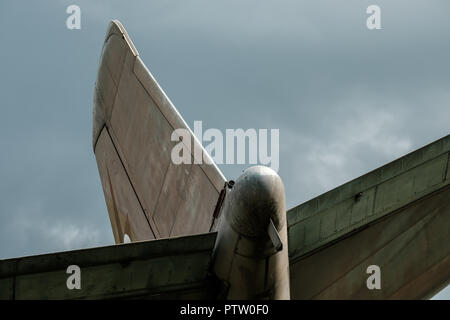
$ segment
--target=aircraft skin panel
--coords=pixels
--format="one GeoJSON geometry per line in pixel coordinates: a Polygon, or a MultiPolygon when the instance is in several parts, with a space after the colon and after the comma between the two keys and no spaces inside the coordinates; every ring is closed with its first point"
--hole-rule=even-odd
{"type": "MultiPolygon", "coordinates": [[[[204,171],[198,166],[192,165],[187,182],[186,183],[185,192],[182,198],[177,214],[177,218],[172,228],[170,236],[180,236],[185,234],[186,230],[205,230],[205,232],[216,229],[214,227],[218,219],[214,220],[210,218],[214,212],[218,197],[217,191],[205,176],[204,171]],[[205,212],[207,219],[198,214],[200,212],[205,212]],[[201,196],[197,193],[201,190],[201,196]],[[214,226],[211,226],[214,221],[214,226]]],[[[166,201],[171,201],[168,196],[167,199],[161,199],[162,203],[166,201]]],[[[171,167],[176,167],[175,165],[171,164],[171,167]]]]}
{"type": "Polygon", "coordinates": [[[309,252],[338,239],[368,224],[401,207],[445,186],[450,184],[450,165],[448,160],[450,156],[450,134],[444,137],[349,182],[289,210],[287,214],[289,239],[289,256],[294,260],[309,252]]]}
{"type": "MultiPolygon", "coordinates": [[[[94,150],[97,155],[96,146],[101,128],[106,127],[145,216],[156,238],[207,232],[214,229],[216,222],[213,215],[219,194],[225,183],[225,179],[215,164],[195,164],[194,160],[207,155],[184,121],[143,63],[129,37],[118,21],[110,23],[101,57],[94,101],[94,150]],[[192,164],[175,165],[171,159],[172,148],[181,142],[191,151],[190,159],[192,164]],[[187,129],[192,134],[194,147],[189,141],[170,141],[173,131],[179,128],[187,129]],[[200,150],[200,155],[193,150],[200,150]]],[[[108,209],[110,216],[112,212],[108,209]]]]}
{"type": "MultiPolygon", "coordinates": [[[[195,140],[195,145],[199,146],[201,150],[201,157],[209,159],[209,164],[205,163],[204,161],[198,165],[205,173],[208,178],[217,190],[221,190],[224,186],[225,178],[212,159],[206,151],[201,146],[201,144],[191,130],[184,120],[152,75],[139,56],[138,55],[135,62],[133,71],[136,76],[148,93],[159,107],[161,112],[173,128],[184,128],[191,132],[191,134],[195,140]]],[[[196,156],[197,160],[200,157],[196,156]]]]}
{"type": "Polygon", "coordinates": [[[154,239],[155,235],[145,215],[133,189],[119,157],[112,142],[106,127],[104,127],[101,133],[96,146],[96,156],[98,168],[100,173],[101,181],[110,218],[111,225],[116,243],[122,243],[126,233],[132,241],[147,240],[154,239]]]}
{"type": "Polygon", "coordinates": [[[291,299],[426,299],[438,292],[450,280],[450,247],[446,244],[450,243],[450,187],[448,186],[399,210],[335,243],[330,244],[292,262],[290,266],[291,274],[291,299]],[[369,265],[379,265],[381,272],[381,290],[368,290],[366,281],[369,276],[366,272],[369,265]]]}
{"type": "Polygon", "coordinates": [[[361,298],[373,299],[380,298],[426,298],[437,288],[449,281],[448,250],[450,224],[449,197],[447,191],[450,185],[450,135],[446,136],[328,192],[289,210],[287,214],[292,298],[296,299],[361,298]],[[379,265],[382,269],[382,280],[385,285],[391,281],[399,286],[372,291],[367,289],[365,282],[368,276],[365,269],[371,264],[379,265]],[[402,257],[402,261],[395,260],[396,256],[402,257]],[[438,271],[445,267],[448,268],[446,272],[438,271]],[[409,252],[408,256],[402,256],[402,252],[409,252]],[[421,209],[413,211],[419,204],[421,209]],[[420,281],[427,283],[419,286],[420,281]],[[409,247],[408,243],[416,247],[409,247]],[[434,254],[441,255],[435,258],[434,254]]]}
{"type": "Polygon", "coordinates": [[[210,275],[209,268],[211,261],[211,253],[216,237],[216,233],[210,233],[183,237],[131,243],[18,258],[4,260],[0,260],[0,300],[53,299],[186,299],[210,299],[215,296],[216,282],[210,275]],[[80,289],[74,290],[69,290],[66,283],[70,274],[66,273],[68,266],[75,264],[79,266],[81,274],[80,281],[80,289]]]}

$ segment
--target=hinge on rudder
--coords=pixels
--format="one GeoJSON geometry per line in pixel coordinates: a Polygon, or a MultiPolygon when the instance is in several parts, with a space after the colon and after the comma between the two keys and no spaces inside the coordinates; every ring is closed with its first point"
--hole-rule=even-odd
{"type": "Polygon", "coordinates": [[[213,213],[213,218],[212,223],[210,228],[210,232],[214,224],[216,218],[217,219],[219,217],[223,203],[225,199],[227,191],[227,188],[231,189],[234,185],[234,181],[232,180],[229,181],[226,181],[222,190],[221,191],[213,213]]]}

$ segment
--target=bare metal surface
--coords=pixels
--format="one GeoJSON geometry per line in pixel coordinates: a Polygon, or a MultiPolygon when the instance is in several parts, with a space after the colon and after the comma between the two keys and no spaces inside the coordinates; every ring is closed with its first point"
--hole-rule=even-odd
{"type": "Polygon", "coordinates": [[[267,229],[267,232],[270,238],[275,249],[278,251],[282,250],[283,246],[280,236],[274,224],[272,219],[270,219],[270,221],[269,225],[267,229]]]}
{"type": "Polygon", "coordinates": [[[153,231],[135,194],[129,179],[119,158],[110,137],[110,136],[105,126],[101,133],[97,143],[96,152],[97,163],[104,192],[113,232],[116,243],[122,243],[126,233],[132,241],[155,239],[153,231]]]}
{"type": "MultiPolygon", "coordinates": [[[[119,215],[126,211],[129,218],[144,215],[135,222],[145,219],[150,230],[147,235],[148,239],[208,232],[215,223],[213,215],[219,194],[225,181],[224,177],[215,165],[199,164],[174,165],[171,160],[171,151],[177,142],[170,141],[173,130],[180,128],[190,130],[180,115],[143,63],[129,37],[121,24],[117,21],[112,21],[109,27],[101,57],[94,98],[94,118],[93,141],[97,162],[105,164],[107,170],[99,168],[106,201],[112,199],[111,189],[105,182],[111,157],[117,157],[120,161],[132,188],[125,189],[119,188],[115,197],[135,199],[135,203],[122,203],[119,215]],[[104,127],[106,127],[117,155],[98,152],[100,135],[104,127]]],[[[122,235],[126,233],[125,224],[120,223],[121,231],[115,223],[117,213],[110,204],[108,210],[112,223],[117,243],[123,242],[122,235]]],[[[194,156],[193,148],[188,141],[184,141],[192,152],[192,160],[194,156]]],[[[201,146],[192,133],[194,144],[201,146]]],[[[142,239],[134,237],[130,236],[131,240],[142,239]]],[[[205,157],[209,157],[200,146],[205,157]]]]}
{"type": "Polygon", "coordinates": [[[248,169],[238,178],[232,189],[228,191],[224,201],[218,231],[218,238],[215,246],[213,268],[215,273],[222,282],[225,292],[225,297],[229,299],[289,299],[289,266],[287,240],[284,186],[278,175],[271,168],[256,166],[248,169]],[[282,250],[278,251],[274,246],[268,233],[268,228],[272,220],[282,243],[282,250]]]}

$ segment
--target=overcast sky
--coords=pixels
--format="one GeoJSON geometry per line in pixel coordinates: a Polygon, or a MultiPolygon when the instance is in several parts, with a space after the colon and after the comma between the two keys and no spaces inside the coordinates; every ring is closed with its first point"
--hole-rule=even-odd
{"type": "MultiPolygon", "coordinates": [[[[280,132],[280,174],[285,184],[288,209],[450,133],[449,132],[450,107],[450,19],[450,2],[445,0],[396,1],[330,0],[313,1],[221,0],[189,1],[175,0],[109,1],[1,0],[0,5],[0,108],[0,259],[5,258],[110,244],[114,242],[91,142],[93,92],[101,50],[109,20],[118,18],[126,28],[144,61],[190,126],[197,120],[203,120],[203,128],[278,128],[280,132]],[[381,6],[381,30],[368,30],[366,26],[366,9],[371,3],[381,6]],[[75,3],[81,7],[81,30],[68,30],[66,7],[75,3]]],[[[246,166],[220,165],[228,179],[235,179],[246,166]]],[[[450,299],[448,289],[438,297],[450,299]]]]}

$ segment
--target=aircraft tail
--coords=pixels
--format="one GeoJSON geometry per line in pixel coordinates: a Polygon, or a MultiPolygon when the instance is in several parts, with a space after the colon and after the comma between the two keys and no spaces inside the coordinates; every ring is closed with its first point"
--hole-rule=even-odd
{"type": "Polygon", "coordinates": [[[225,184],[225,178],[206,152],[183,119],[142,61],[130,38],[118,20],[110,22],[102,51],[94,96],[93,145],[109,215],[116,243],[122,243],[126,234],[133,241],[193,234],[211,231],[215,225],[214,211],[220,192],[225,184]],[[174,146],[182,142],[191,153],[191,164],[174,164],[170,157],[174,146]],[[190,131],[192,141],[171,141],[175,129],[184,129],[190,131]],[[210,164],[200,160],[208,158],[210,164]],[[199,154],[193,150],[202,150],[199,154]]]}

